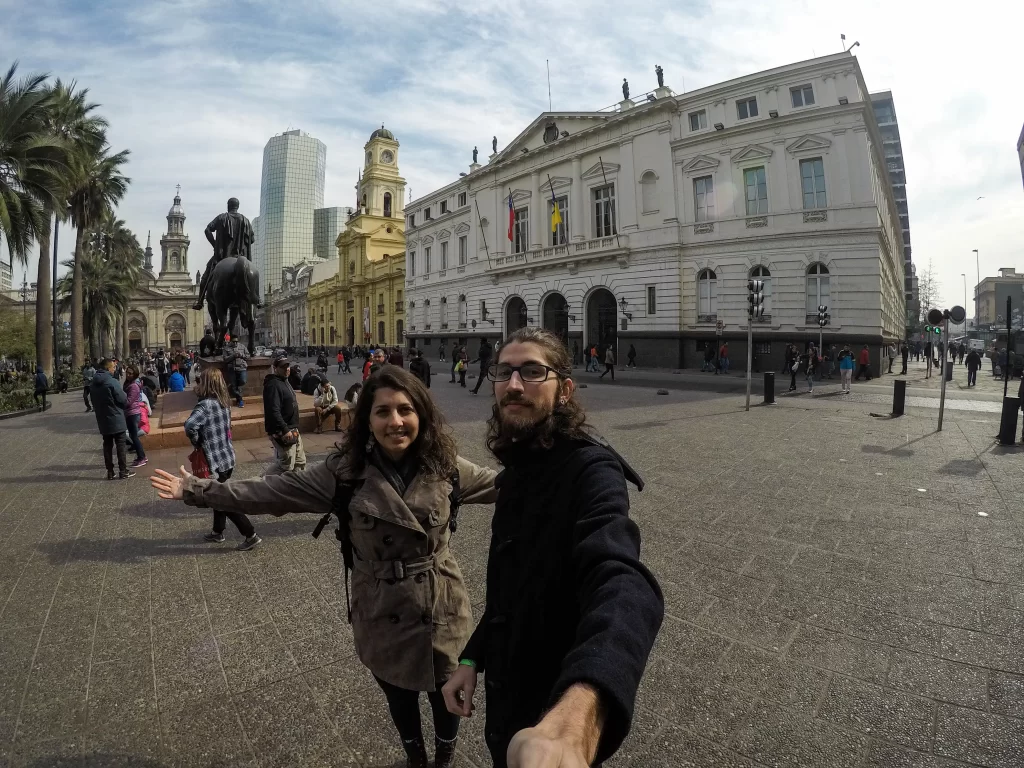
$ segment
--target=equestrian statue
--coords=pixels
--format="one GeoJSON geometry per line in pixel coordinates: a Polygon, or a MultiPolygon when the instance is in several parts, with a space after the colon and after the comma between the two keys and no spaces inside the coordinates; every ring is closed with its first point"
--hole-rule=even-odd
{"type": "Polygon", "coordinates": [[[205,235],[214,252],[206,267],[199,286],[199,297],[193,308],[201,311],[205,300],[209,305],[209,314],[218,353],[223,349],[225,336],[229,331],[235,336],[235,324],[240,318],[242,327],[247,331],[249,353],[254,354],[255,321],[254,310],[263,306],[260,300],[259,272],[251,263],[251,247],[255,239],[251,223],[239,210],[239,200],[233,197],[228,200],[226,213],[219,214],[205,229],[205,235]]]}

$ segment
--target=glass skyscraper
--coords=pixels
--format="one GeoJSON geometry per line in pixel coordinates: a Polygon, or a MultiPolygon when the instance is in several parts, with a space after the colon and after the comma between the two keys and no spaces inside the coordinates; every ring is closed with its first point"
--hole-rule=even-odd
{"type": "Polygon", "coordinates": [[[337,248],[335,244],[338,235],[345,230],[348,218],[355,210],[350,207],[334,207],[330,208],[321,208],[314,211],[313,224],[313,244],[314,256],[319,259],[327,260],[338,257],[337,248]]]}
{"type": "Polygon", "coordinates": [[[292,130],[271,138],[264,148],[259,216],[255,234],[258,242],[255,255],[263,284],[278,286],[281,281],[282,269],[314,257],[314,210],[323,207],[326,159],[326,147],[322,142],[300,130],[292,130]]]}

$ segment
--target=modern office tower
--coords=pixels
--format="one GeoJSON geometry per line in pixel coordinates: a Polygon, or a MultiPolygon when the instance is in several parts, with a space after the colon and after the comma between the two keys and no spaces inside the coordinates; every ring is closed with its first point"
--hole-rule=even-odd
{"type": "Polygon", "coordinates": [[[313,215],[313,254],[316,259],[329,260],[337,257],[337,248],[335,244],[338,235],[345,230],[347,221],[354,211],[351,207],[316,208],[313,215]]]}

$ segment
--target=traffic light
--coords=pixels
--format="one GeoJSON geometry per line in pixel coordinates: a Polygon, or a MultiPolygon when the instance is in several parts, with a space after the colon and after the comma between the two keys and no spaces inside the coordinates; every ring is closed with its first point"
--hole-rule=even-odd
{"type": "Polygon", "coordinates": [[[828,308],[827,305],[818,305],[818,323],[819,327],[823,327],[829,324],[830,316],[827,311],[828,308]]]}
{"type": "Polygon", "coordinates": [[[942,331],[941,327],[937,326],[925,326],[925,332],[927,336],[933,334],[937,335],[941,335],[942,331]]]}
{"type": "Polygon", "coordinates": [[[756,319],[763,317],[764,311],[764,281],[760,280],[748,280],[748,313],[751,318],[756,319]]]}

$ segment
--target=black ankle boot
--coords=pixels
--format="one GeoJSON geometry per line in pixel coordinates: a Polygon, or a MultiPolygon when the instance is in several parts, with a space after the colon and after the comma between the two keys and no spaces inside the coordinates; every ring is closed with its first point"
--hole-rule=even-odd
{"type": "Polygon", "coordinates": [[[410,742],[403,741],[403,746],[407,755],[407,768],[427,768],[428,764],[428,758],[422,737],[410,742]]]}
{"type": "Polygon", "coordinates": [[[455,763],[455,751],[457,742],[457,738],[448,742],[435,738],[435,768],[452,768],[455,763]]]}

